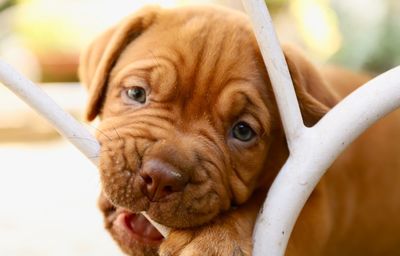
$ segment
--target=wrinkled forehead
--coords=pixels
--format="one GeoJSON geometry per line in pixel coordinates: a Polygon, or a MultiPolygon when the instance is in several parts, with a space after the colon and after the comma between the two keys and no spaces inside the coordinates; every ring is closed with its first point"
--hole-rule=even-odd
{"type": "Polygon", "coordinates": [[[245,17],[230,14],[194,12],[184,13],[167,13],[159,17],[157,21],[140,36],[128,45],[117,62],[111,74],[111,79],[120,81],[129,84],[132,77],[139,77],[147,82],[154,93],[159,95],[161,101],[174,101],[176,105],[178,100],[182,108],[194,115],[196,111],[200,113],[207,111],[200,106],[206,107],[217,102],[220,94],[235,91],[226,87],[250,85],[247,90],[257,89],[257,87],[264,83],[260,66],[256,43],[250,27],[245,17]]]}

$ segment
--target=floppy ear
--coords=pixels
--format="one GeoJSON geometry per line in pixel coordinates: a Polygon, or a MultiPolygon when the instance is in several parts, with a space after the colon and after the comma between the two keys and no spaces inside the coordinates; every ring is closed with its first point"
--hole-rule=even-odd
{"type": "Polygon", "coordinates": [[[108,30],[95,39],[81,55],[80,59],[79,76],[82,82],[88,90],[89,100],[86,111],[86,118],[90,121],[94,119],[99,113],[103,103],[109,75],[117,60],[126,46],[152,24],[156,16],[160,9],[156,7],[148,7],[142,9],[133,15],[126,18],[116,26],[108,30]]]}
{"type": "Polygon", "coordinates": [[[338,97],[330,87],[327,81],[325,81],[315,66],[295,48],[287,46],[283,46],[284,53],[295,89],[297,98],[298,99],[304,122],[306,126],[312,126],[317,122],[339,101],[338,97]]]}

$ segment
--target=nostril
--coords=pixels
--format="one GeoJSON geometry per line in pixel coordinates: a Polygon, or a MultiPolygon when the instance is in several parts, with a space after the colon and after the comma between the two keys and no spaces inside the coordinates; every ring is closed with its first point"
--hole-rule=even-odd
{"type": "Polygon", "coordinates": [[[173,187],[168,185],[163,188],[164,193],[169,194],[173,192],[174,192],[173,187]]]}
{"type": "Polygon", "coordinates": [[[153,180],[150,176],[146,175],[143,177],[144,182],[148,185],[151,185],[153,182],[153,180]]]}

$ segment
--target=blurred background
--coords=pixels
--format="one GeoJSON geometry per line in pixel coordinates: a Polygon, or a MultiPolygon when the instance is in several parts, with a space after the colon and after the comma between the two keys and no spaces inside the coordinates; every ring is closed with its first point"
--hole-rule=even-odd
{"type": "MultiPolygon", "coordinates": [[[[19,255],[39,256],[54,255],[122,255],[103,229],[101,217],[96,207],[96,199],[99,192],[99,182],[95,167],[67,142],[60,138],[52,128],[3,86],[0,86],[0,255],[14,256],[19,255]]],[[[76,73],[80,51],[93,37],[128,14],[147,4],[157,4],[168,8],[181,5],[204,3],[213,3],[243,10],[239,0],[200,1],[178,0],[149,1],[129,0],[0,0],[0,58],[6,61],[37,83],[65,109],[81,120],[85,99],[85,91],[79,87],[76,73]]],[[[400,0],[267,0],[281,41],[294,43],[303,48],[316,62],[337,64],[356,70],[365,70],[377,74],[400,64],[400,0]]],[[[94,131],[93,125],[86,125],[89,130],[94,131]]]]}

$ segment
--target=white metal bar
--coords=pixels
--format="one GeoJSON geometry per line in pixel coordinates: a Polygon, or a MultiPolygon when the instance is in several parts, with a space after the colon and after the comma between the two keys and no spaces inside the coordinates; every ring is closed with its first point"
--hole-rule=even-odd
{"type": "Polygon", "coordinates": [[[296,140],[294,149],[288,160],[282,168],[270,189],[266,200],[257,221],[254,233],[254,255],[268,255],[275,256],[284,255],[289,238],[297,218],[307,199],[326,170],[346,147],[366,129],[382,117],[394,110],[400,106],[400,66],[383,74],[361,87],[346,98],[335,107],[315,126],[304,133],[296,140]]]}
{"type": "Polygon", "coordinates": [[[291,151],[293,142],[305,128],[291,78],[280,44],[275,32],[269,12],[264,0],[241,0],[252,22],[254,31],[266,66],[273,89],[277,103],[285,133],[287,138],[287,143],[291,151]]]}
{"type": "Polygon", "coordinates": [[[277,256],[284,255],[289,238],[297,218],[307,199],[326,170],[343,150],[368,127],[382,117],[400,106],[400,66],[374,79],[350,95],[329,112],[317,125],[309,129],[304,129],[304,125],[298,125],[301,120],[297,99],[295,98],[293,84],[289,80],[287,64],[281,58],[281,50],[276,37],[267,8],[263,0],[242,0],[243,4],[253,23],[254,29],[271,81],[286,134],[289,140],[290,156],[275,180],[270,189],[262,210],[258,217],[253,235],[254,241],[253,255],[260,255],[277,256]]]}
{"type": "Polygon", "coordinates": [[[78,122],[70,115],[63,110],[37,86],[34,83],[27,79],[6,63],[0,60],[0,81],[31,107],[51,123],[60,134],[66,138],[86,156],[96,165],[98,164],[98,159],[99,145],[96,139],[78,122]]]}
{"type": "MultiPolygon", "coordinates": [[[[400,65],[371,80],[359,88],[344,99],[330,111],[312,128],[314,133],[321,139],[320,142],[326,144],[326,147],[344,149],[367,128],[384,116],[396,109],[400,106],[400,65]]],[[[332,156],[333,161],[337,156],[332,156]]]]}
{"type": "MultiPolygon", "coordinates": [[[[32,82],[2,60],[0,60],[0,81],[43,117],[52,124],[54,128],[77,148],[97,166],[100,147],[99,144],[92,134],[87,131],[83,126],[70,115],[62,109],[42,90],[32,82]]],[[[158,229],[161,234],[165,237],[169,234],[169,228],[163,226],[155,222],[144,212],[141,213],[158,229]]]]}

